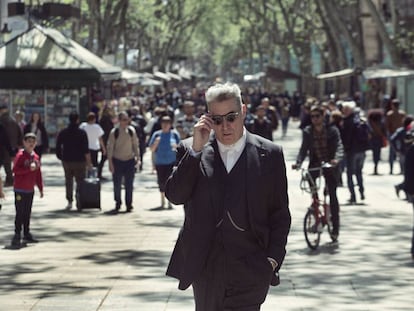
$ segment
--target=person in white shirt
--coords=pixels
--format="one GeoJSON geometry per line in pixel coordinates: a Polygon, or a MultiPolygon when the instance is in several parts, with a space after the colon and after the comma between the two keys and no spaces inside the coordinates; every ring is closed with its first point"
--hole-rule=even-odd
{"type": "Polygon", "coordinates": [[[98,166],[98,153],[101,149],[102,155],[106,155],[106,148],[103,139],[104,132],[102,128],[96,121],[96,116],[93,112],[89,112],[87,118],[87,122],[82,122],[79,127],[85,131],[87,135],[88,139],[88,144],[91,157],[91,161],[94,168],[98,166]]]}

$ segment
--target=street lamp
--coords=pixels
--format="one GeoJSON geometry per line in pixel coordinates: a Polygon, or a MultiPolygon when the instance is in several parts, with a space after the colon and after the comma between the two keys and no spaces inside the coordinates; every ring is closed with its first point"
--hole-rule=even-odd
{"type": "Polygon", "coordinates": [[[3,27],[0,33],[3,35],[11,33],[11,31],[8,27],[8,23],[4,23],[3,27]]]}
{"type": "Polygon", "coordinates": [[[0,45],[2,45],[6,42],[8,41],[11,31],[8,27],[8,23],[4,23],[3,27],[0,32],[0,45]]]}

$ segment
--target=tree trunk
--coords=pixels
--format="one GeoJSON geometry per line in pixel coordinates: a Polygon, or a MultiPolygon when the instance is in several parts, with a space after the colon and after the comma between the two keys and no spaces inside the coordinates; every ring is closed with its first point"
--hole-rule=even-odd
{"type": "Polygon", "coordinates": [[[338,36],[332,32],[332,28],[333,30],[332,24],[331,17],[328,13],[322,1],[323,0],[317,0],[316,3],[318,12],[321,18],[323,24],[327,39],[327,48],[326,52],[329,54],[327,56],[323,55],[327,62],[329,66],[328,70],[326,72],[330,71],[334,71],[346,68],[347,64],[344,50],[342,46],[338,36]]]}
{"type": "Polygon", "coordinates": [[[327,10],[328,15],[332,16],[331,20],[333,24],[335,29],[341,33],[345,38],[351,50],[354,61],[354,64],[351,64],[355,67],[364,67],[365,63],[364,56],[362,49],[353,38],[347,26],[343,21],[335,5],[335,3],[330,0],[323,0],[324,5],[327,10]]]}
{"type": "Polygon", "coordinates": [[[396,66],[400,66],[401,65],[401,61],[398,52],[397,48],[391,39],[381,18],[374,3],[370,0],[364,0],[366,4],[377,27],[379,35],[380,36],[383,43],[387,49],[389,53],[391,58],[392,64],[396,66]]]}

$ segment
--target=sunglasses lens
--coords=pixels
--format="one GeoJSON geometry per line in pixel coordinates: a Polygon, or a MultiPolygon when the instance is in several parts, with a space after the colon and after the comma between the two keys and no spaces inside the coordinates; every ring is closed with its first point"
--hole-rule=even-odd
{"type": "Polygon", "coordinates": [[[216,125],[220,125],[222,124],[224,119],[228,122],[230,123],[234,122],[237,117],[238,117],[239,113],[237,112],[231,112],[226,115],[213,115],[211,118],[214,124],[216,125]]]}
{"type": "Polygon", "coordinates": [[[213,116],[212,119],[215,125],[220,125],[222,122],[222,117],[220,116],[213,116]]]}
{"type": "Polygon", "coordinates": [[[237,116],[237,114],[230,114],[226,116],[226,121],[229,122],[234,122],[237,116]]]}

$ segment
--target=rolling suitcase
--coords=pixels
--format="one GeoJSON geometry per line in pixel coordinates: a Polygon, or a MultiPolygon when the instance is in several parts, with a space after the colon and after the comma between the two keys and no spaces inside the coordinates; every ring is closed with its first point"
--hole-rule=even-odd
{"type": "Polygon", "coordinates": [[[77,199],[77,208],[80,212],[83,209],[89,209],[94,208],[101,209],[100,194],[101,186],[99,178],[97,178],[96,174],[96,170],[95,168],[87,172],[86,178],[81,182],[78,188],[77,199]]]}

